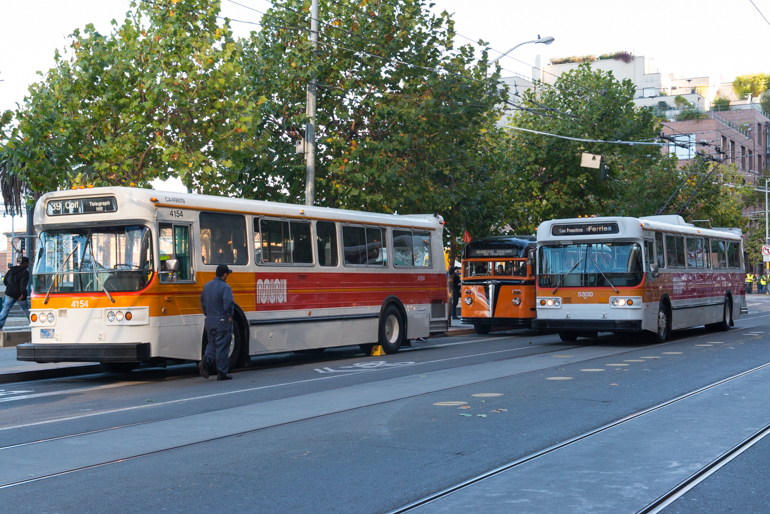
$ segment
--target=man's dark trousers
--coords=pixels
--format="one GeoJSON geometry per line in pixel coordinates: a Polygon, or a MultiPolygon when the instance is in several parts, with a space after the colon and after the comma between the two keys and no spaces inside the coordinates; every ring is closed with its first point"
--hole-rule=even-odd
{"type": "Polygon", "coordinates": [[[229,371],[229,353],[233,332],[233,324],[225,319],[216,319],[210,320],[207,318],[205,322],[205,327],[207,335],[207,345],[205,350],[204,359],[206,365],[216,362],[217,368],[219,372],[226,375],[229,371]]]}

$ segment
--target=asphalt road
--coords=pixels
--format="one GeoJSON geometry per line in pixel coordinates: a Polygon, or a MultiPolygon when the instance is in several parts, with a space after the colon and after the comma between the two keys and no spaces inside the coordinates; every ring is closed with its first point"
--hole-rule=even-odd
{"type": "MultiPolygon", "coordinates": [[[[285,354],[253,359],[253,366],[228,382],[201,379],[193,365],[138,370],[121,376],[105,374],[0,385],[0,506],[9,512],[223,512],[390,512],[519,460],[527,461],[414,509],[418,512],[465,512],[470,508],[494,512],[636,512],[770,421],[770,412],[757,406],[764,400],[770,360],[770,298],[750,297],[750,314],[728,332],[682,331],[662,346],[634,338],[606,336],[564,344],[555,336],[529,332],[438,338],[390,356],[366,357],[355,348],[331,350],[321,355],[285,354]]],[[[770,495],[766,490],[768,442],[763,439],[664,508],[663,512],[765,512],[770,495]]]]}

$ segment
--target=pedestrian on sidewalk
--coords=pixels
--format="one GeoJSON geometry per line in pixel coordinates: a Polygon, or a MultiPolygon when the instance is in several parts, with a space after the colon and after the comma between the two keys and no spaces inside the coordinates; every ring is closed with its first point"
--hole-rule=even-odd
{"type": "Polygon", "coordinates": [[[18,302],[28,320],[29,318],[30,303],[27,294],[27,289],[29,282],[29,273],[28,269],[30,260],[27,256],[22,257],[20,265],[11,267],[3,279],[3,282],[6,287],[5,297],[0,315],[0,330],[2,330],[5,324],[10,311],[14,304],[18,302]]]}
{"type": "Polygon", "coordinates": [[[207,337],[207,342],[202,359],[198,364],[200,375],[207,379],[209,375],[209,368],[215,361],[218,372],[217,380],[229,380],[233,378],[229,373],[229,350],[233,332],[234,299],[232,289],[226,282],[231,271],[227,265],[221,264],[216,268],[216,277],[205,285],[201,294],[201,305],[205,318],[205,329],[207,337]]]}
{"type": "Polygon", "coordinates": [[[746,286],[746,293],[748,294],[752,294],[753,285],[754,279],[754,275],[751,273],[747,273],[746,276],[745,280],[746,286]]]}
{"type": "Polygon", "coordinates": [[[760,283],[759,285],[760,289],[759,294],[766,294],[767,288],[767,275],[763,274],[760,277],[760,283]]]}
{"type": "Polygon", "coordinates": [[[461,278],[459,269],[455,265],[451,269],[453,290],[452,307],[452,319],[461,319],[457,314],[457,307],[461,293],[461,278]]]}

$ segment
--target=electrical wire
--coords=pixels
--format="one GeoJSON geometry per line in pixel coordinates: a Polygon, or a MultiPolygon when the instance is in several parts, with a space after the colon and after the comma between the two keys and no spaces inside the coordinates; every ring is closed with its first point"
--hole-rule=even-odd
{"type": "Polygon", "coordinates": [[[609,140],[601,140],[573,137],[533,130],[520,127],[508,126],[503,128],[505,129],[521,131],[569,140],[583,142],[617,144],[629,145],[630,146],[640,145],[663,146],[668,145],[668,143],[635,141],[627,141],[617,140],[613,141],[609,140]]]}

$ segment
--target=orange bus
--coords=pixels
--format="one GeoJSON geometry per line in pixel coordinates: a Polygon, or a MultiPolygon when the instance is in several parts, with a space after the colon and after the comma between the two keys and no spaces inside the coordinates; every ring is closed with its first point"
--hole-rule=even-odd
{"type": "Polygon", "coordinates": [[[536,315],[534,254],[536,246],[536,236],[497,236],[470,241],[464,249],[462,263],[461,304],[461,318],[463,323],[472,323],[477,334],[488,334],[492,326],[521,327],[530,327],[536,315]]]}
{"type": "Polygon", "coordinates": [[[35,209],[35,222],[39,235],[31,299],[31,342],[17,346],[17,359],[36,362],[95,361],[114,371],[127,371],[143,362],[160,362],[166,359],[200,361],[206,338],[200,296],[204,284],[213,279],[217,264],[227,264],[233,271],[229,279],[236,301],[230,367],[248,363],[249,356],[292,351],[320,351],[328,347],[358,345],[368,353],[376,343],[387,353],[394,353],[409,340],[447,329],[446,273],[442,241],[443,221],[439,215],[393,215],[131,188],[112,187],[53,192],[42,196],[35,209]]]}

